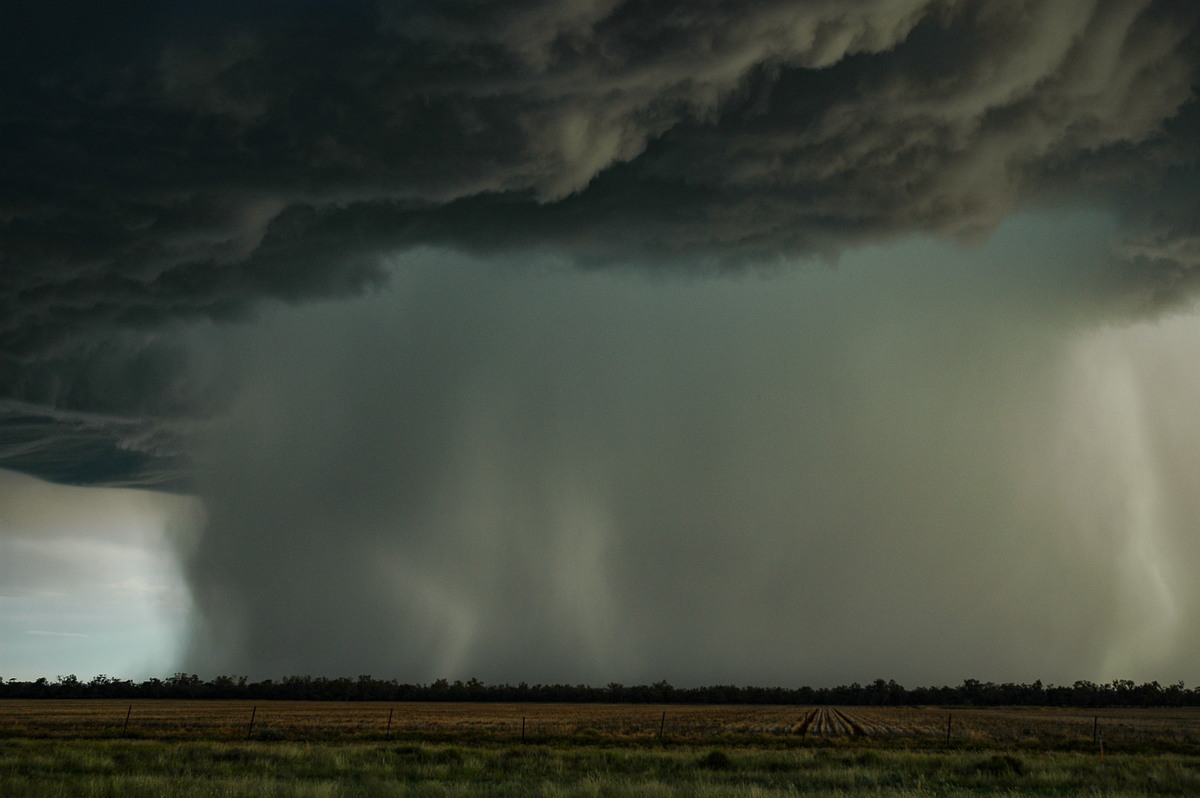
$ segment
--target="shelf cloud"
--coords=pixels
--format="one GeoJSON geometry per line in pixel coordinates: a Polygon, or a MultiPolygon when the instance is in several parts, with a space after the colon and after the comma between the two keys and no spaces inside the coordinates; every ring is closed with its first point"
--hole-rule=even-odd
{"type": "Polygon", "coordinates": [[[1183,0],[874,0],[752,3],[581,0],[172,3],[17,2],[5,7],[0,60],[7,87],[0,122],[0,466],[66,484],[157,489],[200,496],[209,526],[179,551],[199,612],[190,664],[264,672],[372,667],[430,679],[450,674],[549,679],[654,677],[654,662],[685,679],[782,679],[800,667],[829,680],[879,656],[848,630],[860,622],[911,679],[930,673],[927,655],[904,654],[900,605],[928,646],[946,629],[968,641],[939,675],[992,661],[1013,678],[1120,667],[1128,650],[1182,662],[1179,632],[1195,601],[1171,569],[1192,504],[1180,491],[1192,463],[1171,441],[1171,424],[1194,434],[1167,396],[1181,384],[1166,336],[1143,332],[1192,308],[1200,266],[1200,7],[1183,0]],[[990,613],[1044,644],[1010,649],[969,629],[990,613]],[[1123,508],[1097,515],[1088,485],[1107,485],[1123,508]],[[1068,539],[1083,528],[1110,530],[1079,550],[1068,539]],[[1063,451],[1089,451],[1090,484],[1063,451]],[[765,650],[754,668],[722,652],[765,650]],[[1041,620],[1050,600],[1069,608],[1041,620]]]}

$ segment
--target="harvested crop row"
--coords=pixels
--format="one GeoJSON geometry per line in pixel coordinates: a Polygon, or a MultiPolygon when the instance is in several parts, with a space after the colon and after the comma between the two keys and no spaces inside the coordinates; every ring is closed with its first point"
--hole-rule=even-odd
{"type": "Polygon", "coordinates": [[[148,700],[129,702],[94,699],[73,701],[23,700],[0,701],[0,737],[96,738],[121,736],[160,739],[285,739],[532,740],[558,738],[599,738],[637,742],[668,738],[680,741],[769,737],[882,740],[955,741],[1077,747],[1080,743],[1168,743],[1174,746],[1200,746],[1200,709],[1082,711],[1042,708],[954,709],[924,707],[830,707],[697,705],[541,704],[184,701],[148,700]]]}

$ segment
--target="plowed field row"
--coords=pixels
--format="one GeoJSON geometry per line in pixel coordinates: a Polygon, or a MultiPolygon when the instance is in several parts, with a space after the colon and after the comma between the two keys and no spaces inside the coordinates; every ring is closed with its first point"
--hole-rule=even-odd
{"type": "Polygon", "coordinates": [[[1200,709],[1108,710],[1098,712],[1035,708],[962,709],[849,707],[524,704],[314,702],[41,700],[37,701],[0,701],[0,737],[143,737],[163,739],[396,739],[425,737],[512,740],[556,737],[703,740],[745,737],[886,740],[890,739],[1070,743],[1084,741],[1168,741],[1175,744],[1200,745],[1200,709]]]}

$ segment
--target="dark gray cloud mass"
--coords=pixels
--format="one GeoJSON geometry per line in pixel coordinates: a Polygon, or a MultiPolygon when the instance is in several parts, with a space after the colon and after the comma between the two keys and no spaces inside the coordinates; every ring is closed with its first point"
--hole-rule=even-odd
{"type": "Polygon", "coordinates": [[[3,217],[3,351],[26,358],[70,344],[82,330],[149,325],[187,316],[234,317],[263,296],[289,300],[346,295],[383,279],[377,254],[416,244],[447,244],[477,248],[557,246],[583,257],[779,257],[923,231],[946,236],[983,236],[1014,209],[1041,200],[1110,202],[1135,186],[1154,197],[1167,176],[1181,174],[1190,207],[1171,206],[1133,232],[1135,250],[1187,273],[1195,263],[1171,243],[1195,227],[1196,8],[1190,2],[953,2],[887,1],[849,3],[670,4],[633,2],[244,4],[221,11],[186,3],[13,3],[6,6],[3,217]]]}
{"type": "MultiPolygon", "coordinates": [[[[1190,304],[1200,270],[1200,7],[1189,0],[877,0],[737,3],[582,0],[175,3],[128,0],[105,3],[12,1],[0,13],[0,465],[62,482],[199,491],[210,510],[210,528],[188,562],[206,630],[198,632],[195,662],[252,669],[355,667],[331,653],[352,635],[363,660],[433,672],[495,661],[494,676],[520,675],[523,643],[547,662],[545,677],[639,671],[671,646],[696,662],[710,656],[693,617],[673,644],[661,626],[627,621],[630,659],[602,660],[634,603],[706,615],[733,631],[752,606],[822,603],[773,573],[755,602],[730,600],[787,536],[782,515],[812,503],[805,551],[835,573],[850,531],[894,526],[905,540],[940,506],[929,487],[990,456],[1001,471],[1029,461],[967,422],[997,373],[1017,377],[1025,351],[1057,351],[1079,326],[1142,318],[1190,304]],[[1068,252],[1010,247],[1007,262],[967,271],[996,295],[952,294],[931,306],[900,277],[846,278],[824,305],[797,300],[807,314],[837,311],[822,325],[791,327],[778,307],[762,313],[806,342],[801,355],[736,374],[749,355],[716,331],[744,326],[755,313],[717,286],[693,287],[703,299],[678,296],[693,274],[721,282],[921,236],[979,246],[1015,214],[1089,212],[1106,221],[1068,252]],[[921,364],[940,336],[912,331],[921,315],[943,319],[949,337],[974,314],[1022,319],[989,327],[965,379],[921,364]],[[872,427],[891,413],[937,439],[937,475],[861,507],[848,486],[897,474],[924,443],[872,427]],[[964,401],[940,407],[890,392],[877,408],[846,409],[847,398],[884,388],[878,375],[907,361],[926,384],[964,401]],[[834,427],[781,426],[814,459],[771,452],[770,421],[791,413],[771,396],[831,412],[834,427]],[[328,311],[279,308],[374,293],[363,326],[328,311]],[[827,376],[827,393],[766,379],[779,367],[827,376]],[[359,576],[381,551],[391,552],[405,586],[359,576]],[[364,643],[351,615],[390,619],[397,632],[364,643]],[[762,544],[733,557],[724,534],[756,525],[762,544]],[[590,270],[639,275],[640,285],[588,283],[590,270]],[[330,643],[318,647],[292,611],[307,612],[330,643]],[[896,336],[895,359],[855,358],[896,336]],[[475,524],[512,547],[456,537],[475,524]],[[659,293],[671,321],[637,306],[659,293]],[[661,557],[699,540],[674,571],[661,557]],[[298,555],[263,565],[277,547],[298,555]],[[866,457],[890,441],[896,456],[866,457]]],[[[1039,371],[983,417],[1032,445],[1056,426],[1005,415],[1059,390],[1039,371]]],[[[997,492],[961,485],[960,519],[982,512],[984,541],[1017,524],[997,492]]],[[[754,646],[776,632],[751,624],[711,646],[754,646]]],[[[932,296],[950,276],[896,265],[932,296]]],[[[718,657],[694,678],[737,674],[718,657]]],[[[775,334],[766,324],[744,335],[769,348],[775,334]]],[[[911,561],[935,560],[933,541],[911,561]]]]}

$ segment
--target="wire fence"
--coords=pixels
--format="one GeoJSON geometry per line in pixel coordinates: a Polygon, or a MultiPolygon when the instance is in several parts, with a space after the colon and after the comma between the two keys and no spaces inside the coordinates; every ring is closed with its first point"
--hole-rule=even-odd
{"type": "Polygon", "coordinates": [[[1115,709],[1098,711],[1027,707],[1011,708],[728,706],[576,704],[394,703],[357,702],[116,700],[0,700],[0,736],[4,737],[301,740],[307,739],[544,741],[548,739],[701,742],[751,740],[817,744],[847,742],[1038,745],[1048,747],[1110,746],[1155,744],[1200,748],[1200,709],[1115,709]]]}

